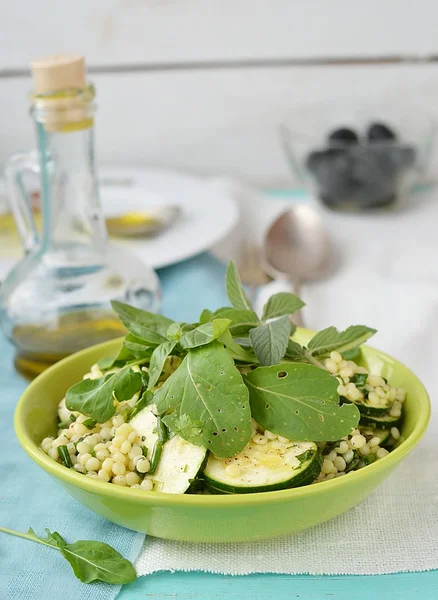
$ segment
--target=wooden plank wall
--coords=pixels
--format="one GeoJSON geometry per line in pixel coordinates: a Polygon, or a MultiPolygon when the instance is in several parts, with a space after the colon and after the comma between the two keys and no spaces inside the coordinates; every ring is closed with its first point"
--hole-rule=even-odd
{"type": "MultiPolygon", "coordinates": [[[[287,185],[291,180],[278,140],[278,126],[286,122],[294,131],[315,137],[324,128],[354,119],[364,121],[370,115],[399,114],[420,136],[425,128],[424,115],[434,116],[438,102],[438,3],[434,0],[370,0],[361,3],[348,0],[138,0],[76,0],[70,3],[53,0],[20,0],[14,3],[1,0],[0,37],[0,164],[14,151],[33,145],[33,130],[27,114],[27,94],[31,86],[28,70],[29,58],[49,53],[70,51],[85,53],[98,94],[97,149],[100,164],[146,164],[176,168],[209,175],[232,174],[262,185],[287,185]]],[[[438,164],[434,155],[430,174],[433,178],[438,164]]]]}

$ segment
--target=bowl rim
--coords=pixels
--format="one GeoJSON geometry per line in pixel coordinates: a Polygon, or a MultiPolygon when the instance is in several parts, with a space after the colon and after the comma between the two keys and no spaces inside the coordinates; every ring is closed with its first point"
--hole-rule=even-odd
{"type": "MultiPolygon", "coordinates": [[[[409,377],[415,381],[420,392],[416,397],[423,407],[410,435],[396,448],[386,456],[362,469],[348,473],[349,477],[342,477],[320,482],[316,485],[311,485],[274,491],[229,495],[174,494],[133,489],[127,487],[112,485],[80,474],[52,460],[31,438],[24,424],[24,411],[27,404],[31,399],[35,383],[41,385],[55,373],[69,367],[80,356],[85,356],[120,342],[124,338],[117,338],[87,348],[62,359],[50,367],[31,382],[19,399],[14,414],[14,426],[18,441],[29,457],[51,476],[61,480],[68,485],[82,489],[94,495],[106,496],[118,500],[122,500],[137,504],[150,504],[155,506],[192,507],[208,509],[220,507],[224,509],[242,506],[257,505],[265,503],[280,503],[336,489],[341,489],[359,479],[372,478],[379,470],[394,467],[416,446],[425,433],[430,419],[431,409],[430,398],[422,382],[406,365],[386,353],[366,345],[360,347],[368,354],[380,357],[386,362],[391,362],[406,371],[409,377]]],[[[305,334],[311,330],[300,330],[305,334]]]]}

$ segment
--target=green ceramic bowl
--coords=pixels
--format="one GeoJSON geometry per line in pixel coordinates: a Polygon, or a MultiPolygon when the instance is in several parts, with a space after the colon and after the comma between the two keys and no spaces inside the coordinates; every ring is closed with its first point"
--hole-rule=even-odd
{"type": "MultiPolygon", "coordinates": [[[[425,432],[430,414],[430,403],[426,390],[416,376],[404,365],[387,355],[371,348],[363,348],[363,364],[369,366],[371,372],[388,378],[391,384],[407,389],[406,416],[403,432],[404,441],[389,455],[359,471],[353,472],[344,477],[300,488],[270,492],[229,496],[175,495],[134,490],[109,484],[85,477],[54,462],[38,446],[44,437],[56,433],[57,405],[70,385],[81,379],[90,366],[103,356],[116,355],[121,340],[114,340],[82,351],[55,364],[32,382],[19,401],[15,415],[15,430],[21,444],[30,457],[65,489],[74,498],[93,511],[119,525],[157,537],[176,540],[202,542],[254,541],[299,531],[337,516],[365,499],[395,468],[415,446],[425,432]]],[[[311,332],[300,331],[299,341],[305,342],[311,332]]]]}

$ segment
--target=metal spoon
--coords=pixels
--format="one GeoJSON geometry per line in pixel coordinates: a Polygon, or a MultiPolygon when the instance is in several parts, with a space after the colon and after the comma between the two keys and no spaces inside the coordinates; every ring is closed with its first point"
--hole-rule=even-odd
{"type": "MultiPolygon", "coordinates": [[[[296,205],[279,216],[270,227],[265,237],[264,248],[264,266],[268,274],[275,279],[282,279],[287,278],[292,284],[294,293],[299,296],[302,282],[323,278],[331,271],[334,265],[334,256],[331,243],[327,232],[316,210],[308,205],[296,205]]],[[[293,321],[298,326],[303,326],[303,319],[300,311],[294,315],[293,321]]]]}
{"type": "Polygon", "coordinates": [[[116,237],[132,237],[151,236],[156,234],[171,225],[181,214],[181,207],[177,205],[165,205],[163,206],[151,206],[144,210],[136,211],[132,211],[113,217],[106,217],[106,223],[109,234],[116,237]]]}

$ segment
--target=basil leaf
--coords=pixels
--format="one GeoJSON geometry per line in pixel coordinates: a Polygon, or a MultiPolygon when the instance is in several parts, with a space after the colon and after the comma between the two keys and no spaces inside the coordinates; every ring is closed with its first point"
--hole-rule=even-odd
{"type": "Polygon", "coordinates": [[[131,360],[136,357],[126,348],[124,342],[123,345],[116,357],[111,358],[105,357],[99,360],[97,364],[100,369],[104,371],[108,370],[116,366],[122,366],[129,360],[131,360]]]}
{"type": "Polygon", "coordinates": [[[249,335],[254,351],[262,366],[278,364],[285,354],[288,344],[292,325],[288,316],[284,316],[266,324],[250,330],[249,335]]]}
{"type": "Polygon", "coordinates": [[[255,312],[251,310],[236,309],[228,307],[223,307],[214,312],[214,316],[218,318],[223,318],[230,319],[231,323],[229,328],[233,337],[239,337],[248,335],[249,330],[261,324],[260,320],[255,312]]]}
{"type": "Polygon", "coordinates": [[[226,288],[228,297],[233,307],[237,309],[252,310],[252,306],[244,290],[236,267],[233,261],[230,261],[227,268],[226,275],[226,288]]]}
{"type": "Polygon", "coordinates": [[[208,344],[222,335],[228,328],[230,323],[230,319],[214,319],[212,322],[206,323],[183,335],[179,341],[180,344],[183,349],[187,349],[194,348],[208,344]]]}
{"type": "Polygon", "coordinates": [[[349,326],[345,331],[340,332],[334,327],[329,327],[319,332],[312,338],[308,344],[308,348],[313,356],[317,356],[321,357],[329,354],[331,351],[336,350],[341,353],[351,349],[362,344],[374,334],[377,330],[361,325],[349,326]]]}
{"type": "Polygon", "coordinates": [[[82,582],[87,583],[98,580],[104,582],[112,584],[126,584],[136,580],[136,574],[133,565],[112,547],[105,543],[94,541],[84,540],[80,540],[71,544],[62,545],[58,544],[58,549],[64,557],[70,564],[76,577],[82,582]]]}
{"type": "Polygon", "coordinates": [[[79,382],[68,389],[66,395],[66,405],[69,410],[78,411],[94,419],[99,423],[103,423],[113,416],[115,412],[114,395],[119,402],[130,399],[137,392],[142,388],[142,378],[140,373],[132,371],[130,365],[113,374],[108,374],[104,377],[96,380],[86,379],[79,382]]]}
{"type": "Polygon", "coordinates": [[[161,344],[155,348],[151,357],[149,368],[149,375],[148,390],[151,390],[156,384],[163,370],[164,365],[166,360],[173,350],[176,344],[176,341],[168,341],[161,344]]]}
{"type": "Polygon", "coordinates": [[[112,547],[105,543],[88,540],[82,540],[69,544],[65,540],[58,532],[51,532],[46,528],[47,537],[39,537],[31,527],[26,533],[0,527],[0,532],[16,536],[48,546],[59,551],[72,567],[74,573],[79,580],[85,583],[89,583],[97,580],[112,584],[123,584],[131,582],[137,577],[133,565],[112,547]]]}
{"type": "Polygon", "coordinates": [[[290,339],[287,346],[285,357],[292,360],[305,360],[305,349],[299,344],[293,340],[290,339]]]}
{"type": "Polygon", "coordinates": [[[211,321],[213,317],[214,313],[210,310],[208,309],[204,309],[201,314],[200,317],[199,322],[200,320],[200,324],[204,324],[211,321]]]}
{"type": "Polygon", "coordinates": [[[339,398],[337,393],[338,381],[326,371],[312,365],[304,364],[290,363],[274,366],[257,368],[244,376],[244,380],[249,389],[252,414],[255,420],[268,430],[293,440],[314,441],[335,441],[349,434],[359,423],[360,414],[355,404],[346,404],[339,406],[339,398]]]}
{"type": "Polygon", "coordinates": [[[132,356],[136,358],[148,358],[152,355],[153,349],[142,340],[139,338],[129,333],[125,338],[123,345],[126,351],[132,356]]]}
{"type": "Polygon", "coordinates": [[[303,307],[305,304],[300,298],[293,294],[285,292],[281,292],[276,294],[275,294],[269,298],[263,309],[263,314],[262,319],[264,320],[292,314],[303,307]]]}
{"type": "Polygon", "coordinates": [[[113,309],[117,314],[125,327],[131,333],[152,345],[157,345],[166,340],[166,334],[169,327],[173,321],[163,316],[138,309],[118,301],[112,301],[111,304],[113,309]]]}
{"type": "Polygon", "coordinates": [[[230,355],[220,342],[215,341],[210,344],[190,350],[179,367],[156,393],[154,399],[160,415],[165,415],[162,420],[170,430],[178,429],[181,437],[194,444],[204,446],[220,457],[231,457],[239,453],[251,439],[251,414],[248,398],[248,391],[230,355]],[[182,415],[186,415],[193,422],[202,424],[201,432],[180,430],[182,415]]]}

